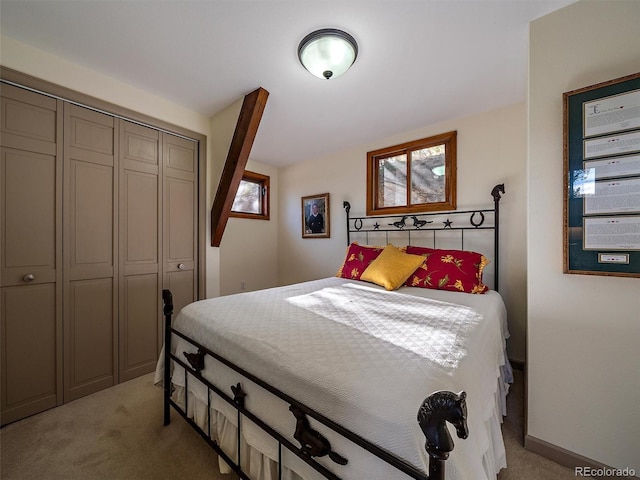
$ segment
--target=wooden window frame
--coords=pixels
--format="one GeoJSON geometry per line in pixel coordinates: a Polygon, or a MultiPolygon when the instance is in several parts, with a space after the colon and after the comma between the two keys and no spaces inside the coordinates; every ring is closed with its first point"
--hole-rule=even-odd
{"type": "Polygon", "coordinates": [[[266,220],[270,220],[270,203],[269,199],[270,195],[270,177],[259,173],[248,171],[244,171],[241,181],[246,181],[259,184],[263,192],[262,199],[262,213],[258,214],[239,212],[231,210],[229,214],[230,217],[239,218],[244,218],[266,220]]]}
{"type": "Polygon", "coordinates": [[[373,151],[367,152],[367,192],[366,215],[381,215],[452,210],[456,210],[456,173],[457,131],[453,131],[373,151]],[[411,171],[410,164],[412,151],[444,144],[445,148],[445,200],[441,202],[411,204],[411,171]],[[407,154],[407,189],[406,205],[390,207],[378,207],[378,162],[382,159],[401,154],[407,154]]]}

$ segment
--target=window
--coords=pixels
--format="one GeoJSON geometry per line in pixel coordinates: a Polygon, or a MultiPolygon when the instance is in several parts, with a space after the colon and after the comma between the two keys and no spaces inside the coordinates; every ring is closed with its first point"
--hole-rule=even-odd
{"type": "Polygon", "coordinates": [[[232,217],[249,218],[269,220],[269,177],[261,174],[245,171],[232,206],[230,216],[232,217]]]}
{"type": "Polygon", "coordinates": [[[456,131],[443,134],[374,151],[367,153],[367,215],[423,212],[428,211],[455,210],[456,206],[456,131]]]}

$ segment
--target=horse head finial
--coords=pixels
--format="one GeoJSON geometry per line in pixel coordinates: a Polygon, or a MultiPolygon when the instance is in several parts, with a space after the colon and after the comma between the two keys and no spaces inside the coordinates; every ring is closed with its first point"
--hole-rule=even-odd
{"type": "Polygon", "coordinates": [[[458,394],[446,391],[439,391],[430,395],[422,404],[418,413],[418,421],[426,439],[425,447],[430,456],[437,460],[446,460],[455,446],[446,424],[447,421],[454,425],[458,437],[464,439],[468,437],[466,392],[462,391],[458,394]]]}
{"type": "Polygon", "coordinates": [[[494,201],[499,201],[501,198],[500,192],[501,193],[505,194],[505,190],[504,183],[496,185],[495,185],[491,192],[492,196],[494,199],[494,201]]]}

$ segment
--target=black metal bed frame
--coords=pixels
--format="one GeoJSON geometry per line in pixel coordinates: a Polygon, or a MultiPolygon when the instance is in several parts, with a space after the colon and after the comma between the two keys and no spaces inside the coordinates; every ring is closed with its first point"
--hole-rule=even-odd
{"type": "MultiPolygon", "coordinates": [[[[406,475],[417,480],[445,480],[445,462],[454,446],[445,422],[453,423],[459,438],[465,438],[468,434],[466,419],[466,392],[455,393],[443,391],[435,392],[425,399],[418,412],[417,419],[426,439],[425,448],[429,456],[429,470],[428,475],[405,460],[372,443],[307,406],[172,327],[173,299],[170,290],[163,290],[165,325],[164,366],[164,425],[169,425],[171,406],[179,413],[218,454],[242,480],[252,480],[241,468],[242,417],[249,419],[278,442],[278,479],[282,478],[282,448],[289,450],[329,480],[341,480],[339,476],[313,458],[327,456],[339,465],[344,465],[349,461],[332,450],[328,440],[310,426],[309,417],[369,452],[406,475]],[[247,395],[240,383],[230,386],[231,394],[222,390],[202,376],[207,355],[230,368],[242,376],[290,405],[290,410],[298,421],[293,437],[299,442],[299,447],[246,408],[244,399],[247,395]],[[235,460],[225,453],[219,443],[211,437],[211,393],[219,396],[237,411],[237,456],[235,460]],[[198,380],[207,387],[207,427],[204,431],[188,415],[188,381],[190,376],[198,380]],[[171,366],[172,361],[183,367],[185,372],[184,411],[172,397],[171,366]],[[182,357],[172,353],[171,342],[174,334],[197,348],[197,353],[184,352],[182,357]]],[[[356,232],[392,232],[417,230],[433,232],[434,238],[437,230],[460,230],[463,237],[466,229],[493,229],[495,233],[494,246],[494,260],[496,265],[495,289],[498,285],[498,229],[500,192],[504,193],[504,184],[493,188],[494,209],[448,212],[452,215],[470,214],[470,226],[454,227],[448,218],[444,228],[422,228],[430,222],[421,218],[444,214],[399,215],[376,217],[349,217],[350,206],[348,202],[344,202],[347,218],[347,242],[350,243],[350,234],[356,232]],[[484,215],[488,212],[494,212],[494,226],[484,226],[484,215]],[[402,218],[389,224],[393,229],[381,228],[378,222],[397,218],[402,218]],[[376,222],[371,228],[365,227],[365,220],[372,220],[376,222]],[[405,225],[406,218],[414,219],[413,227],[405,225]]]]}

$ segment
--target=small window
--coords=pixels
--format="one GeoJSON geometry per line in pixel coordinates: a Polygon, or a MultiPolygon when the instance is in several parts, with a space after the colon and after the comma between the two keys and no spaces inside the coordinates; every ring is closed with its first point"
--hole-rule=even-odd
{"type": "Polygon", "coordinates": [[[230,216],[232,217],[262,219],[269,220],[269,176],[264,175],[253,172],[245,171],[232,206],[230,216]]]}
{"type": "Polygon", "coordinates": [[[430,211],[452,210],[456,208],[456,131],[370,152],[367,155],[367,215],[412,213],[430,211]]]}

